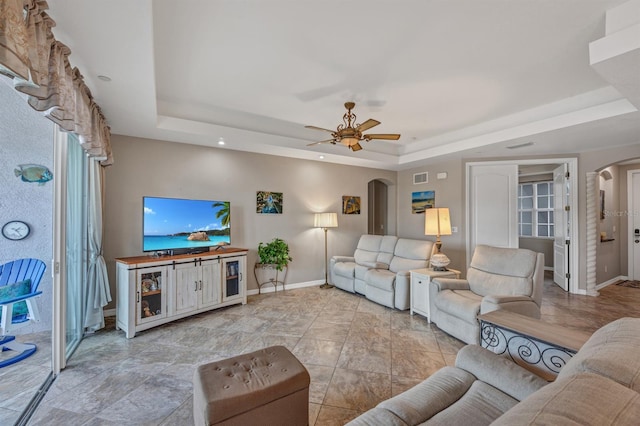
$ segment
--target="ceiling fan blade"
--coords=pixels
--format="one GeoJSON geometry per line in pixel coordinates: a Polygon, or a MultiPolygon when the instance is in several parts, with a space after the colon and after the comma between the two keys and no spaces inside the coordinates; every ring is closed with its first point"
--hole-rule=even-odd
{"type": "Polygon", "coordinates": [[[373,119],[368,119],[368,120],[361,124],[356,128],[356,130],[361,132],[369,129],[382,123],[378,121],[373,119]]]}
{"type": "Polygon", "coordinates": [[[307,126],[304,127],[307,128],[316,130],[325,131],[330,133],[334,133],[336,131],[323,128],[319,128],[321,127],[307,125],[307,126]]]}
{"type": "Polygon", "coordinates": [[[319,144],[328,143],[336,144],[334,143],[336,143],[334,139],[330,139],[328,140],[320,141],[307,144],[307,146],[311,146],[319,144]]]}
{"type": "Polygon", "coordinates": [[[349,146],[350,149],[355,152],[361,150],[362,148],[360,144],[358,143],[357,143],[349,146]]]}
{"type": "Polygon", "coordinates": [[[397,140],[400,138],[400,134],[365,134],[367,135],[363,135],[363,138],[367,140],[377,139],[386,140],[397,140]]]}

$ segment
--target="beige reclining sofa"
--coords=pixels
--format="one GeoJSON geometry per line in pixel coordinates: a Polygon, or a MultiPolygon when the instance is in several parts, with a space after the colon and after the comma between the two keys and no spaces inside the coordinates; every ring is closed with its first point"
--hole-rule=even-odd
{"type": "Polygon", "coordinates": [[[506,358],[475,345],[467,345],[458,352],[455,367],[444,367],[419,384],[401,394],[384,401],[350,422],[348,426],[379,425],[391,426],[424,425],[573,425],[638,425],[640,418],[640,358],[637,353],[640,342],[640,318],[622,318],[606,325],[595,332],[576,354],[561,369],[555,381],[549,383],[506,358]]]}
{"type": "Polygon", "coordinates": [[[373,301],[388,307],[403,310],[410,309],[410,270],[429,267],[431,257],[435,249],[435,244],[430,241],[399,238],[394,236],[362,235],[353,256],[333,256],[330,262],[331,278],[332,282],[336,287],[349,292],[361,294],[373,301]]]}

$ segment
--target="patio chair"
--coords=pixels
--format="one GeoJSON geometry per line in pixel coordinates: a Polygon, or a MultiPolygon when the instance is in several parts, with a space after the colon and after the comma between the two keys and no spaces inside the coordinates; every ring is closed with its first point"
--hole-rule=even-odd
{"type": "Polygon", "coordinates": [[[27,358],[36,351],[36,344],[20,343],[15,340],[15,336],[7,335],[15,329],[40,321],[38,308],[34,298],[43,293],[37,289],[46,268],[45,263],[37,259],[26,258],[13,261],[0,265],[0,306],[1,310],[0,331],[0,348],[2,352],[11,351],[16,353],[8,358],[3,356],[0,360],[0,368],[7,366],[27,358]]]}

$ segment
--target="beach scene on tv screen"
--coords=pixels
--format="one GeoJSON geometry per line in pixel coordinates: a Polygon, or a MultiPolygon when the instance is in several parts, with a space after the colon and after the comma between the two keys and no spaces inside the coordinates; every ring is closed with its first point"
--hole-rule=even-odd
{"type": "Polygon", "coordinates": [[[144,206],[143,229],[143,251],[157,251],[175,249],[194,249],[213,246],[223,243],[230,244],[230,203],[224,201],[179,199],[144,197],[143,202],[144,206]]]}

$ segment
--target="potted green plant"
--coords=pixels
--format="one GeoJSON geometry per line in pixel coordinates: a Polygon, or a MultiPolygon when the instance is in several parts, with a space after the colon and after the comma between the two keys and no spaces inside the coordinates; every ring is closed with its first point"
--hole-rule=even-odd
{"type": "Polygon", "coordinates": [[[260,292],[262,285],[270,283],[274,285],[276,292],[278,283],[281,283],[284,290],[284,280],[285,280],[289,262],[293,260],[289,253],[289,246],[285,241],[279,238],[274,238],[271,242],[267,243],[259,242],[258,251],[259,262],[255,264],[254,273],[260,292]],[[279,280],[278,273],[284,271],[283,277],[279,280]],[[270,269],[272,272],[268,273],[270,269]]]}
{"type": "Polygon", "coordinates": [[[282,271],[284,267],[288,266],[288,264],[292,259],[289,254],[289,246],[285,241],[279,238],[274,238],[271,242],[267,243],[260,242],[258,248],[258,254],[260,261],[259,263],[265,265],[269,264],[275,266],[277,270],[282,271]]]}

